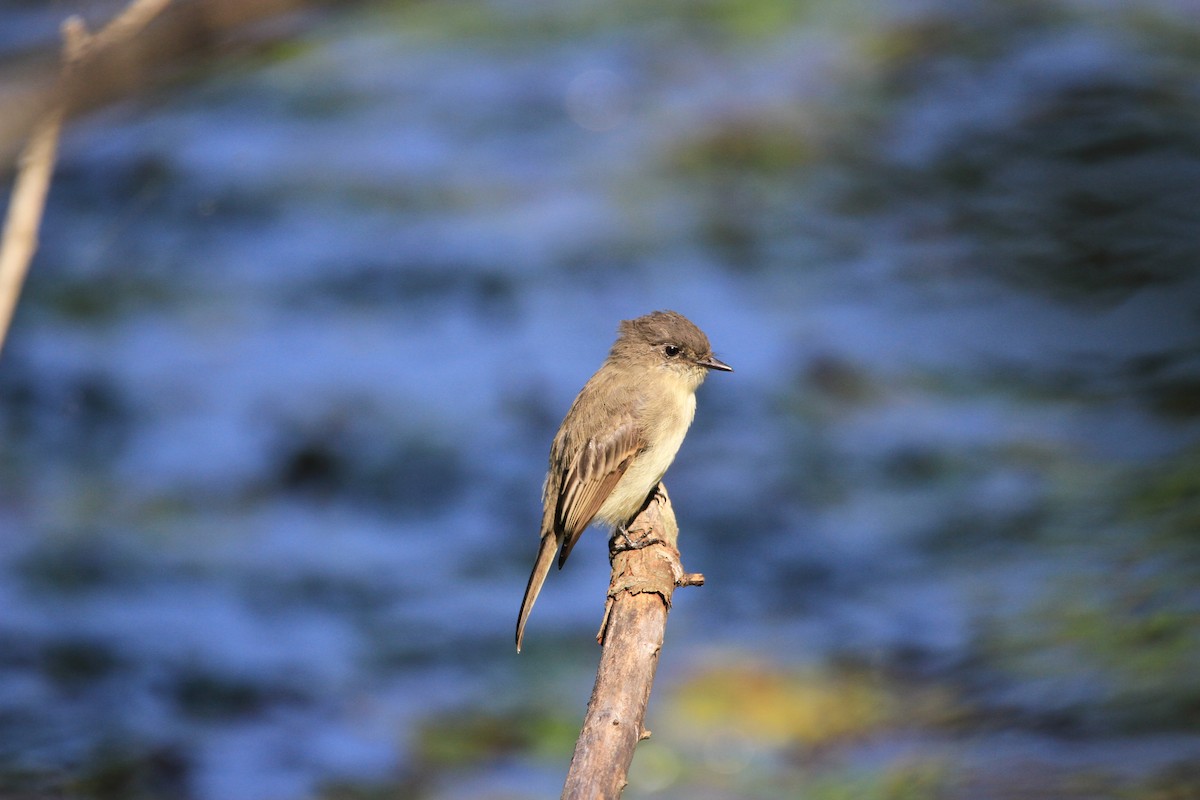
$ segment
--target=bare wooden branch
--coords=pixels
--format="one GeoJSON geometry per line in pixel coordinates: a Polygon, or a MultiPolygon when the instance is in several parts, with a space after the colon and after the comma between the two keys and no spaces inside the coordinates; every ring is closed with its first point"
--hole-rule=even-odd
{"type": "Polygon", "coordinates": [[[576,746],[562,795],[565,800],[604,800],[620,797],[637,743],[650,735],[642,726],[665,633],[666,620],[674,589],[681,585],[702,585],[703,575],[683,573],[677,546],[678,526],[665,488],[660,485],[624,533],[618,532],[609,543],[612,570],[605,616],[598,637],[604,648],[585,720],[576,746]]]}
{"type": "MultiPolygon", "coordinates": [[[[65,113],[68,93],[64,91],[37,123],[18,159],[18,168],[0,242],[0,353],[3,348],[21,290],[38,243],[38,234],[56,159],[58,142],[65,113]]],[[[130,4],[96,35],[89,35],[81,19],[72,16],[61,27],[64,41],[61,84],[67,85],[94,54],[119,46],[140,32],[171,0],[131,0],[130,4]]]]}
{"type": "Polygon", "coordinates": [[[34,126],[58,104],[65,108],[65,120],[107,106],[137,93],[197,74],[195,67],[208,61],[262,48],[266,43],[283,41],[313,24],[322,12],[345,9],[349,4],[335,0],[193,0],[181,3],[165,0],[138,3],[93,36],[86,48],[87,68],[63,76],[61,54],[48,54],[38,51],[24,53],[0,65],[0,133],[0,172],[16,160],[22,146],[28,142],[34,126]]]}

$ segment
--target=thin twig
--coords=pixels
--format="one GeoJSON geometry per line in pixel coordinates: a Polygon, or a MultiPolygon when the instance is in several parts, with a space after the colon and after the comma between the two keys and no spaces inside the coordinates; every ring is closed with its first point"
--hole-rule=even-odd
{"type": "Polygon", "coordinates": [[[67,18],[62,27],[64,42],[59,98],[37,123],[18,159],[18,166],[0,243],[0,353],[3,348],[29,267],[38,245],[38,235],[56,159],[58,143],[69,93],[64,88],[95,54],[118,46],[132,38],[169,4],[171,0],[132,0],[129,5],[98,33],[90,35],[79,17],[67,18]]]}
{"type": "Polygon", "coordinates": [[[28,268],[37,246],[38,231],[52,173],[63,115],[61,107],[56,107],[38,123],[20,156],[19,167],[6,216],[0,253],[0,352],[2,350],[28,268]]]}

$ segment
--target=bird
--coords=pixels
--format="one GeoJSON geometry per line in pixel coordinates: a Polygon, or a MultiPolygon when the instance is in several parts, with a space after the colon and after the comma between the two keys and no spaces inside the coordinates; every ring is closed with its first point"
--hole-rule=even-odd
{"type": "Polygon", "coordinates": [[[552,441],[543,493],[543,512],[538,553],[525,590],[516,625],[516,647],[519,654],[528,618],[556,556],[561,569],[583,531],[594,521],[618,528],[628,523],[641,509],[673,461],[693,419],[696,407],[695,393],[711,370],[733,372],[731,367],[715,357],[706,334],[683,315],[673,311],[657,311],[620,323],[617,337],[605,361],[577,395],[552,441]]]}

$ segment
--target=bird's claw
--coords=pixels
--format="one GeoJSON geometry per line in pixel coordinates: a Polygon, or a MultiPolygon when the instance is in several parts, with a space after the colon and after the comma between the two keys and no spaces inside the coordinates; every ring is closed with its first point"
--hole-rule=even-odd
{"type": "Polygon", "coordinates": [[[628,551],[640,550],[654,544],[665,544],[664,540],[652,534],[654,529],[637,531],[643,535],[632,534],[623,523],[614,530],[610,543],[610,551],[614,553],[628,551]]]}

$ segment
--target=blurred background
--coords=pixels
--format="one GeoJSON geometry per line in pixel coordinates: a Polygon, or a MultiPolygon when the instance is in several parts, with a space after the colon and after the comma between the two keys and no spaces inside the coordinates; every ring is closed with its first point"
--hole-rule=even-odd
{"type": "MultiPolygon", "coordinates": [[[[594,675],[607,571],[605,533],[592,530],[543,593],[518,658],[512,628],[534,552],[548,444],[571,399],[606,354],[619,320],[667,307],[691,317],[735,370],[703,386],[695,425],[667,479],[680,521],[684,565],[709,583],[679,592],[627,798],[1103,798],[1175,800],[1200,797],[1200,8],[1196,1],[770,0],[353,2],[179,0],[143,35],[125,76],[96,89],[90,112],[67,125],[38,252],[0,366],[0,797],[234,800],[547,797],[559,793],[594,675]]],[[[97,29],[123,2],[32,0],[0,4],[0,148],[6,195],[22,130],[54,75],[60,20],[79,12],[97,29]]]]}

